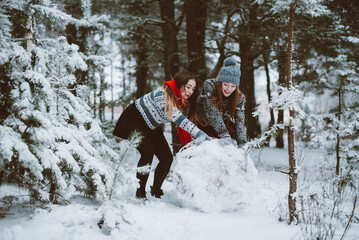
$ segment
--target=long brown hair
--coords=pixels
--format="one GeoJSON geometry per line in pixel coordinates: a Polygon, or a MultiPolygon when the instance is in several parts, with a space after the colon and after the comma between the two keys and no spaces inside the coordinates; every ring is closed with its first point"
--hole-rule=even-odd
{"type": "Polygon", "coordinates": [[[196,87],[192,95],[185,101],[188,103],[187,106],[181,106],[180,103],[181,101],[184,102],[184,99],[179,100],[176,96],[175,94],[168,85],[164,84],[163,88],[165,96],[165,111],[170,120],[172,115],[174,106],[180,110],[182,112],[184,107],[188,108],[188,117],[191,121],[195,123],[198,119],[197,113],[196,113],[195,109],[196,105],[196,101],[199,94],[198,85],[199,84],[194,74],[188,71],[183,71],[178,73],[174,76],[175,83],[178,89],[179,89],[187,84],[189,80],[193,79],[196,83],[196,87]]]}
{"type": "MultiPolygon", "coordinates": [[[[236,88],[234,92],[228,97],[230,101],[230,108],[229,113],[230,117],[234,119],[236,118],[235,113],[236,109],[239,99],[241,99],[245,97],[236,85],[236,88]]],[[[217,109],[221,112],[223,107],[223,101],[222,86],[222,82],[220,82],[216,81],[215,84],[216,92],[216,96],[213,96],[211,99],[211,103],[215,105],[216,105],[217,109]]]]}

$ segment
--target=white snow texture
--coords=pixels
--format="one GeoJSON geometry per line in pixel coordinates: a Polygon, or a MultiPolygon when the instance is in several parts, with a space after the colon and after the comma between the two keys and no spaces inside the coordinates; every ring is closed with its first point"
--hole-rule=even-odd
{"type": "Polygon", "coordinates": [[[204,212],[225,212],[235,210],[250,202],[256,190],[256,182],[257,170],[254,165],[252,160],[249,156],[245,156],[245,150],[229,145],[223,147],[219,145],[219,140],[206,141],[198,146],[188,144],[177,154],[174,169],[172,174],[173,182],[176,188],[178,197],[182,202],[183,206],[197,209],[204,212]]]}

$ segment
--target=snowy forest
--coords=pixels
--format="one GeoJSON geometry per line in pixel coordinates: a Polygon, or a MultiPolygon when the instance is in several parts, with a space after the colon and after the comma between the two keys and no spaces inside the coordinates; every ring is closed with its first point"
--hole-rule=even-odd
{"type": "Polygon", "coordinates": [[[0,239],[276,239],[359,239],[359,0],[55,0],[0,0],[0,239]],[[239,87],[246,97],[245,120],[248,141],[243,148],[222,147],[214,139],[199,146],[182,146],[173,124],[161,126],[176,158],[164,185],[165,195],[159,199],[149,197],[145,203],[134,197],[137,186],[136,169],[138,157],[137,147],[142,138],[135,134],[128,140],[115,137],[112,132],[123,109],[145,94],[161,86],[183,69],[195,74],[201,86],[206,79],[215,78],[227,56],[236,59],[241,71],[239,87]]]}

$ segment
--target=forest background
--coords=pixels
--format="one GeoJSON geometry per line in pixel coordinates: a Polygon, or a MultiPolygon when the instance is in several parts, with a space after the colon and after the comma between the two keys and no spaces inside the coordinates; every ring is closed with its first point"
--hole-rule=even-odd
{"type": "MultiPolygon", "coordinates": [[[[216,76],[226,57],[232,56],[239,62],[241,70],[240,87],[246,97],[246,116],[247,134],[252,146],[273,143],[271,147],[282,148],[288,143],[290,179],[296,180],[297,175],[294,142],[298,141],[310,147],[321,147],[336,158],[336,168],[333,172],[333,185],[349,187],[357,192],[358,180],[359,110],[358,98],[359,30],[359,2],[355,0],[245,0],[241,1],[191,0],[180,1],[170,0],[92,0],[59,1],[41,0],[26,1],[2,0],[0,4],[0,108],[0,184],[17,184],[28,190],[32,199],[57,203],[66,202],[79,191],[90,197],[101,195],[110,200],[119,174],[107,172],[106,162],[116,163],[121,155],[119,146],[115,147],[109,143],[111,136],[103,134],[113,127],[122,109],[139,97],[170,80],[175,73],[185,69],[194,72],[202,84],[205,79],[216,76]],[[256,89],[260,85],[265,87],[265,95],[258,96],[256,89]],[[258,105],[265,105],[264,110],[258,112],[258,105]]],[[[291,195],[297,191],[295,180],[289,193],[290,222],[298,219],[295,202],[291,195]]],[[[181,147],[174,133],[173,145],[175,152],[181,147]]]]}

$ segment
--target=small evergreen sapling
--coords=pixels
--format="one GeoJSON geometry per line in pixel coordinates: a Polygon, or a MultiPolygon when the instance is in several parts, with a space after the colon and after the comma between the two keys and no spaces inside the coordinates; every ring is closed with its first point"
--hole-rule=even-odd
{"type": "Polygon", "coordinates": [[[104,234],[109,235],[113,230],[118,229],[122,223],[131,224],[133,221],[126,211],[120,200],[124,200],[125,193],[128,188],[135,189],[137,181],[135,174],[130,170],[134,168],[129,165],[131,161],[136,155],[136,149],[143,139],[140,132],[134,131],[128,140],[123,140],[120,149],[119,156],[113,164],[112,169],[114,170],[110,179],[107,183],[107,193],[106,200],[97,211],[99,218],[98,226],[101,228],[104,234]]]}

